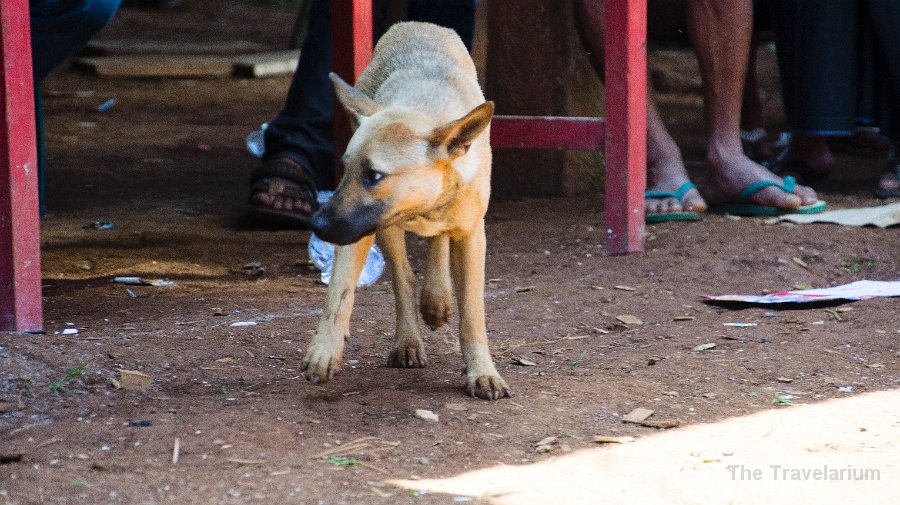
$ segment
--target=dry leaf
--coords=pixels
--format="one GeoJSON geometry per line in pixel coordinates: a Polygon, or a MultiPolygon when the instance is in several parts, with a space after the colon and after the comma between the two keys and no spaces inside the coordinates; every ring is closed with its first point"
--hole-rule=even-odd
{"type": "Polygon", "coordinates": [[[119,369],[120,377],[119,383],[123,389],[145,391],[150,388],[152,378],[148,375],[138,371],[119,369]]]}
{"type": "Polygon", "coordinates": [[[708,350],[716,347],[716,343],[706,343],[694,347],[692,351],[699,351],[697,352],[708,350]]]}
{"type": "Polygon", "coordinates": [[[516,364],[524,366],[537,366],[537,363],[533,361],[523,357],[517,357],[512,360],[513,363],[516,364]]]}

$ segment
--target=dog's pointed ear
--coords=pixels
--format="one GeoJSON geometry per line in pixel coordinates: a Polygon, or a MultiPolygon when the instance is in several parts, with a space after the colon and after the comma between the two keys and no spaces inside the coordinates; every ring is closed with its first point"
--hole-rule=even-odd
{"type": "Polygon", "coordinates": [[[493,101],[488,101],[475,108],[463,117],[439,127],[432,131],[429,141],[433,149],[441,150],[443,155],[451,159],[459,157],[465,154],[476,139],[489,125],[494,112],[494,105],[493,101]]]}
{"type": "Polygon", "coordinates": [[[333,83],[336,96],[338,100],[349,114],[355,129],[363,119],[372,115],[381,110],[381,106],[361,91],[346,82],[333,72],[328,74],[333,83]]]}

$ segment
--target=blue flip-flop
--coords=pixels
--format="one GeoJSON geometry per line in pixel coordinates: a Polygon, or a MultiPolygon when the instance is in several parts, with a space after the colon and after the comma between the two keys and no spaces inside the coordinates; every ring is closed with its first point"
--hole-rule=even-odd
{"type": "MultiPolygon", "coordinates": [[[[681,212],[661,213],[651,213],[645,214],[645,223],[649,224],[666,222],[671,221],[696,221],[700,219],[699,213],[687,211],[681,212]]],[[[681,185],[676,192],[654,191],[645,191],[645,199],[656,199],[673,198],[681,203],[683,198],[687,192],[696,187],[694,184],[688,181],[681,185]]]]}
{"type": "Polygon", "coordinates": [[[735,203],[711,206],[710,211],[714,212],[742,216],[778,216],[790,214],[811,214],[823,212],[827,207],[826,202],[821,200],[795,209],[786,209],[749,203],[752,196],[767,187],[776,187],[787,193],[792,193],[796,186],[795,177],[785,176],[782,184],[772,181],[758,181],[744,188],[739,194],[735,203]]]}

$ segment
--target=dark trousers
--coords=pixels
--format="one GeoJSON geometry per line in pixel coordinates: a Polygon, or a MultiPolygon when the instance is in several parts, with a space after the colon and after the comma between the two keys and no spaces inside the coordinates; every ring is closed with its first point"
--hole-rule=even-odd
{"type": "MultiPolygon", "coordinates": [[[[265,159],[286,156],[292,158],[308,169],[316,178],[320,187],[334,187],[333,95],[331,82],[328,75],[332,67],[332,38],[330,8],[330,0],[312,0],[308,21],[307,35],[302,47],[300,60],[292,81],[284,108],[269,124],[265,134],[265,159]]],[[[473,37],[475,9],[478,0],[409,0],[408,16],[410,20],[429,22],[454,29],[470,50],[473,37]]],[[[385,2],[375,0],[373,5],[374,31],[376,40],[386,29],[384,21],[385,2]]],[[[352,76],[341,76],[348,79],[352,76]]]]}
{"type": "Polygon", "coordinates": [[[818,135],[846,135],[852,133],[854,123],[876,123],[896,140],[900,130],[900,17],[900,3],[892,0],[772,0],[770,4],[777,46],[785,113],[789,127],[796,132],[818,135]]]}

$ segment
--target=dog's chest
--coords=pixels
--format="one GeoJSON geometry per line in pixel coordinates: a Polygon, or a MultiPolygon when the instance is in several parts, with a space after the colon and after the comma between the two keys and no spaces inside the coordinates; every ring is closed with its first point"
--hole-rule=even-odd
{"type": "Polygon", "coordinates": [[[442,215],[439,219],[426,215],[418,215],[404,222],[401,226],[405,231],[411,232],[421,237],[431,237],[439,235],[446,232],[448,228],[446,221],[442,215]]]}

